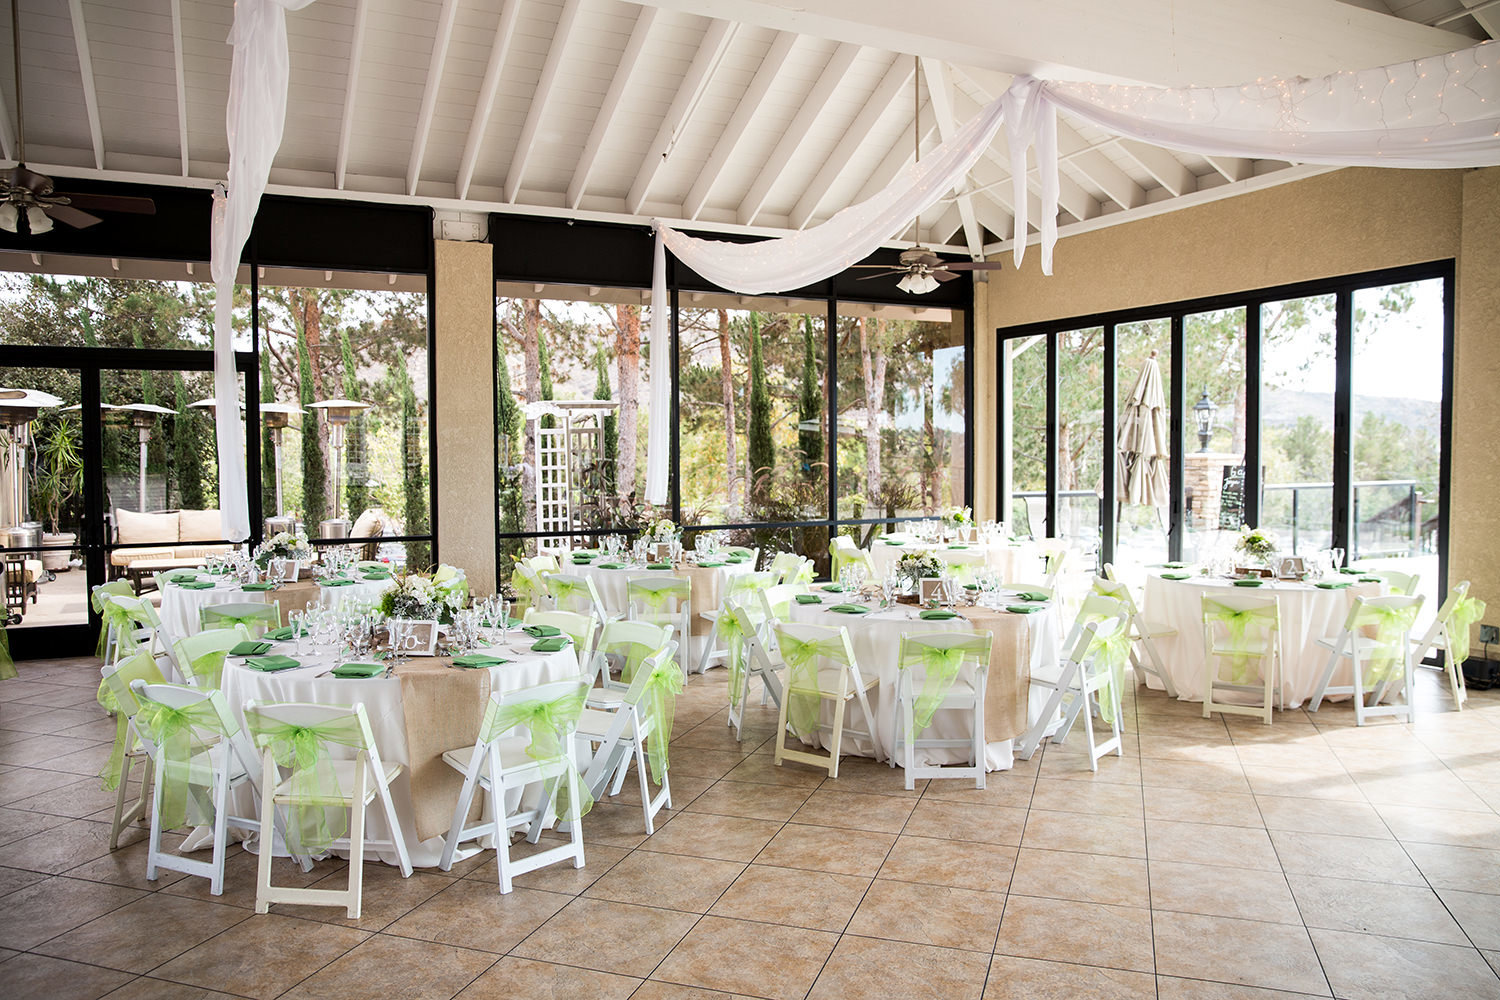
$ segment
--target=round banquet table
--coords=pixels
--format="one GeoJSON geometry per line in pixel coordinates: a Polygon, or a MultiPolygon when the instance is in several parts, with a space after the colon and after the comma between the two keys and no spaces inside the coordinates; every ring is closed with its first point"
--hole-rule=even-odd
{"type": "Polygon", "coordinates": [[[939,543],[919,542],[909,536],[895,534],[883,536],[872,543],[870,553],[877,572],[882,579],[894,568],[902,555],[913,552],[942,554],[949,549],[951,544],[958,544],[971,551],[978,550],[984,553],[986,566],[1000,574],[1001,580],[1007,583],[1039,583],[1044,577],[1043,560],[1035,545],[1031,543],[1001,541],[961,543],[939,543]],[[888,544],[888,537],[901,544],[888,544]]]}
{"type": "Polygon", "coordinates": [[[689,579],[691,587],[690,634],[684,644],[684,663],[697,663],[701,652],[700,645],[713,629],[713,624],[701,616],[704,611],[717,611],[733,577],[754,572],[754,562],[747,560],[742,563],[726,563],[721,566],[699,566],[689,563],[679,563],[671,570],[650,570],[641,565],[628,565],[619,569],[606,569],[593,564],[563,563],[559,572],[593,579],[608,614],[622,616],[628,612],[627,584],[632,579],[657,575],[689,579]]]}
{"type": "MultiPolygon", "coordinates": [[[[347,659],[326,650],[314,653],[308,640],[304,640],[304,655],[297,656],[295,642],[274,643],[272,651],[300,660],[300,667],[274,672],[260,672],[245,666],[244,658],[230,656],[223,671],[222,690],[238,721],[242,722],[245,702],[307,702],[336,705],[363,703],[382,761],[404,767],[392,784],[392,795],[410,860],[414,867],[437,866],[446,840],[442,835],[421,839],[418,835],[412,783],[414,762],[409,751],[404,679],[400,676],[354,679],[338,678],[324,673],[347,659]]],[[[506,693],[579,675],[580,669],[571,645],[551,654],[529,651],[530,637],[513,631],[504,639],[491,632],[495,644],[482,650],[513,661],[486,669],[491,692],[506,693]]],[[[390,829],[377,799],[366,811],[366,841],[390,840],[390,829]]],[[[365,855],[395,865],[399,863],[394,850],[367,850],[365,855]]],[[[457,791],[432,806],[450,817],[457,791]]],[[[248,788],[241,786],[235,805],[251,809],[248,788]]],[[[336,757],[354,757],[355,750],[333,745],[329,752],[336,757]]],[[[440,730],[448,720],[435,719],[420,724],[425,736],[429,726],[440,730]]],[[[286,852],[278,837],[273,849],[283,857],[286,852]]],[[[472,735],[438,751],[474,741],[472,735]]],[[[475,720],[482,716],[482,707],[476,706],[475,720]]],[[[432,744],[439,747],[445,741],[439,736],[432,744]]]]}
{"type": "MultiPolygon", "coordinates": [[[[1222,596],[1275,595],[1280,619],[1281,691],[1284,707],[1293,708],[1312,697],[1330,651],[1316,644],[1318,639],[1339,633],[1356,598],[1382,596],[1381,583],[1355,583],[1344,589],[1321,589],[1310,583],[1275,581],[1258,588],[1240,588],[1224,579],[1195,576],[1180,581],[1163,579],[1158,572],[1147,576],[1143,614],[1150,621],[1176,629],[1177,635],[1154,639],[1165,666],[1177,688],[1180,700],[1202,701],[1206,659],[1201,600],[1204,595],[1222,596]]],[[[1349,685],[1352,681],[1347,662],[1335,672],[1332,685],[1349,685]]],[[[1146,683],[1159,690],[1160,682],[1148,674],[1146,683]]]]}
{"type": "MultiPolygon", "coordinates": [[[[975,631],[977,626],[993,625],[996,647],[986,681],[986,771],[1007,770],[1013,766],[1013,743],[1046,707],[1047,690],[1030,691],[1029,678],[1034,675],[1053,677],[1060,671],[1059,652],[1064,634],[1061,608],[1052,602],[1041,612],[1027,615],[973,608],[959,608],[960,615],[973,615],[973,623],[963,617],[944,620],[920,620],[918,607],[901,604],[863,614],[848,614],[829,610],[839,599],[829,595],[821,605],[793,604],[791,621],[829,627],[846,627],[862,674],[879,676],[880,686],[868,692],[871,709],[877,715],[872,730],[876,744],[846,734],[844,746],[859,755],[887,758],[893,751],[900,637],[908,632],[975,631]],[[1024,665],[1007,658],[1006,632],[1019,628],[1019,644],[1009,648],[1026,650],[1024,665]],[[999,735],[997,717],[1016,717],[1007,734],[999,735]],[[1026,711],[1022,726],[1017,703],[1025,697],[1026,711]]],[[[925,734],[935,738],[965,738],[972,726],[965,712],[939,710],[925,734]]],[[[961,763],[969,759],[962,749],[933,748],[917,751],[932,763],[961,763]]],[[[851,725],[858,728],[862,722],[856,718],[851,725]]]]}
{"type": "Polygon", "coordinates": [[[315,604],[338,608],[351,604],[374,604],[390,584],[390,579],[370,580],[360,579],[350,585],[326,588],[313,579],[281,584],[272,591],[244,591],[237,582],[220,581],[211,589],[185,589],[177,584],[166,584],[161,596],[160,615],[164,629],[172,642],[200,632],[200,610],[206,606],[229,603],[279,603],[283,622],[290,611],[300,611],[315,604]]]}

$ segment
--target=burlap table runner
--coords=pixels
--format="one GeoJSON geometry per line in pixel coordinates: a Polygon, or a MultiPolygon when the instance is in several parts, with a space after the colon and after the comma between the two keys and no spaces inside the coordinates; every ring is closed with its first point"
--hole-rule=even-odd
{"type": "Polygon", "coordinates": [[[1031,643],[1028,616],[976,607],[962,608],[960,613],[975,629],[989,631],[993,637],[985,697],[985,739],[989,742],[1015,738],[1025,733],[1028,727],[1028,702],[1030,678],[1030,655],[1031,643]]]}
{"type": "Polygon", "coordinates": [[[673,575],[689,579],[691,584],[690,607],[691,611],[690,630],[691,635],[704,635],[712,630],[713,624],[701,616],[704,611],[717,611],[720,604],[719,583],[721,574],[717,568],[680,564],[673,570],[673,575]]]}
{"type": "MultiPolygon", "coordinates": [[[[449,669],[449,659],[419,657],[394,667],[402,685],[402,705],[406,729],[411,794],[418,841],[446,834],[450,827],[453,810],[463,783],[462,775],[442,761],[442,753],[459,747],[472,747],[477,739],[492,688],[488,669],[449,669]]],[[[475,795],[476,808],[483,797],[475,795]]]]}

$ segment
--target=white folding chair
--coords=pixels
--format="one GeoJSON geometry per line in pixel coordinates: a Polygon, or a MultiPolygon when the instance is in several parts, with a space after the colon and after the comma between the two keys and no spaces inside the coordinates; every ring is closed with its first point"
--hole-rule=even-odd
{"type": "Polygon", "coordinates": [[[1061,670],[1055,679],[1033,673],[1030,684],[1050,691],[1045,707],[1017,745],[1016,757],[1030,760],[1059,711],[1064,710],[1063,720],[1051,740],[1060,746],[1081,713],[1084,720],[1091,770],[1097,770],[1097,760],[1112,750],[1123,757],[1121,720],[1123,676],[1117,678],[1110,656],[1115,644],[1128,641],[1129,610],[1118,601],[1098,595],[1086,597],[1074,626],[1065,642],[1061,670]],[[1101,716],[1111,727],[1111,737],[1102,743],[1096,742],[1092,720],[1096,700],[1101,716]]]}
{"type": "Polygon", "coordinates": [[[1330,650],[1329,658],[1308,707],[1309,711],[1317,712],[1324,697],[1335,694],[1347,694],[1352,696],[1357,725],[1363,726],[1367,718],[1390,715],[1412,722],[1414,715],[1410,633],[1424,598],[1420,596],[1356,597],[1340,634],[1316,640],[1319,645],[1330,650]],[[1404,704],[1384,704],[1379,700],[1397,680],[1404,690],[1404,704]],[[1352,684],[1336,686],[1331,684],[1334,673],[1345,660],[1352,673],[1352,684]],[[1366,704],[1367,692],[1375,692],[1371,704],[1366,704]]]}
{"type": "Polygon", "coordinates": [[[848,565],[858,565],[863,566],[869,579],[874,580],[879,578],[871,554],[866,550],[859,548],[852,537],[845,535],[836,535],[830,543],[831,569],[831,578],[837,581],[843,568],[848,565]]]}
{"type": "Polygon", "coordinates": [[[614,621],[605,625],[598,641],[586,662],[593,686],[589,694],[589,706],[599,708],[617,708],[643,662],[673,640],[673,625],[658,626],[648,622],[632,621],[614,621]],[[619,680],[613,678],[618,672],[619,680]]]}
{"type": "Polygon", "coordinates": [[[1271,725],[1273,708],[1279,703],[1281,670],[1279,604],[1276,596],[1203,594],[1201,603],[1205,656],[1202,717],[1211,718],[1213,712],[1259,716],[1266,725],[1271,725]],[[1215,698],[1215,692],[1260,693],[1260,704],[1252,705],[1215,698]]]}
{"type": "Polygon", "coordinates": [[[650,622],[659,626],[672,625],[678,637],[679,647],[677,651],[679,665],[687,672],[690,656],[691,616],[691,579],[658,574],[631,577],[627,581],[627,597],[630,620],[650,622]]]}
{"type": "Polygon", "coordinates": [[[577,868],[585,867],[581,817],[581,782],[571,755],[571,741],[589,686],[586,677],[543,684],[505,694],[493,693],[475,745],[444,752],[443,761],[465,776],[439,862],[443,871],[450,871],[458,843],[489,835],[494,837],[500,892],[505,895],[512,890],[514,877],[567,859],[577,868]],[[526,827],[528,843],[536,844],[556,804],[563,806],[556,811],[570,822],[570,841],[518,860],[510,858],[511,831],[526,827]],[[506,814],[507,793],[541,783],[541,793],[532,807],[506,814]],[[475,824],[466,823],[477,788],[487,795],[487,819],[475,824]],[[539,728],[537,709],[545,705],[552,727],[539,728]],[[528,735],[515,734],[523,726],[528,735]]]}
{"type": "Polygon", "coordinates": [[[984,702],[992,639],[991,633],[946,632],[908,633],[901,635],[898,659],[899,672],[895,709],[895,734],[891,762],[902,761],[907,790],[914,789],[916,778],[972,778],[977,789],[985,788],[985,751],[984,702]],[[970,731],[967,737],[947,738],[919,735],[931,724],[936,712],[962,711],[970,717],[970,731]],[[922,749],[969,748],[971,758],[967,766],[918,763],[917,751],[922,749]]]}
{"type": "MultiPolygon", "coordinates": [[[[646,834],[654,833],[654,817],[661,808],[671,808],[669,772],[665,764],[655,776],[659,787],[654,796],[651,792],[648,771],[648,756],[666,762],[666,749],[671,737],[675,702],[667,698],[657,699],[654,685],[673,683],[663,674],[676,671],[671,665],[676,644],[670,641],[640,664],[618,708],[612,712],[586,706],[578,721],[576,737],[581,747],[591,751],[583,782],[590,795],[597,799],[603,796],[607,785],[610,796],[619,794],[632,761],[637,769],[646,834]]],[[[680,691],[680,677],[675,688],[680,691]]]]}
{"type": "Polygon", "coordinates": [[[588,664],[599,622],[592,615],[566,611],[539,611],[528,607],[523,620],[526,626],[540,625],[556,627],[561,634],[565,635],[573,642],[575,653],[580,664],[588,664]]]}
{"type": "Polygon", "coordinates": [[[827,769],[831,778],[837,778],[842,743],[846,733],[845,718],[850,700],[858,704],[865,726],[864,730],[847,729],[850,734],[868,739],[874,747],[875,717],[869,703],[868,692],[881,684],[879,676],[863,677],[846,629],[795,623],[777,623],[771,629],[787,668],[780,707],[774,761],[778,767],[787,759],[827,769]],[[828,733],[827,756],[785,747],[788,726],[802,742],[822,741],[823,732],[828,733]],[[822,723],[822,702],[833,702],[832,723],[822,723]]]}
{"type": "Polygon", "coordinates": [[[811,560],[794,553],[783,552],[775,554],[769,570],[775,577],[775,583],[781,584],[790,583],[810,584],[815,576],[815,569],[811,560]]]}
{"type": "Polygon", "coordinates": [[[347,889],[337,890],[272,885],[270,844],[262,844],[257,873],[256,913],[267,913],[272,901],[298,905],[343,906],[351,920],[361,916],[364,849],[367,843],[391,847],[396,852],[403,877],[410,877],[412,867],[389,785],[405,767],[382,762],[363,704],[332,706],[302,703],[261,704],[251,700],[244,707],[246,726],[262,756],[261,830],[272,827],[278,805],[287,810],[288,847],[294,855],[310,855],[316,851],[340,848],[349,850],[347,889]],[[392,834],[388,842],[367,841],[364,832],[367,806],[379,798],[392,834]],[[330,812],[342,819],[344,809],[349,811],[347,838],[327,824],[330,812]],[[293,747],[311,742],[317,746],[316,760],[309,763],[293,747]],[[354,751],[354,759],[333,759],[330,744],[354,751]],[[289,774],[282,779],[281,767],[287,767],[289,774]]]}
{"type": "Polygon", "coordinates": [[[725,640],[724,631],[718,626],[730,603],[748,607],[758,604],[758,594],[775,584],[776,576],[772,571],[741,574],[731,577],[727,591],[723,596],[719,608],[702,612],[699,617],[712,623],[713,628],[703,641],[703,648],[698,661],[697,672],[705,673],[712,660],[727,657],[728,652],[727,644],[720,645],[725,640]]]}
{"type": "Polygon", "coordinates": [[[729,611],[738,618],[740,640],[743,644],[742,662],[744,673],[742,690],[738,708],[731,704],[728,720],[728,724],[734,727],[737,742],[742,739],[741,733],[745,700],[748,696],[753,679],[759,678],[761,682],[760,705],[765,706],[768,697],[774,701],[779,712],[783,697],[780,674],[766,647],[764,638],[768,631],[758,624],[748,609],[733,606],[729,611]]]}
{"type": "Polygon", "coordinates": [[[546,610],[551,609],[551,599],[546,586],[538,572],[525,561],[518,561],[513,567],[511,585],[517,596],[517,604],[524,602],[527,609],[546,610]]]}
{"type": "Polygon", "coordinates": [[[1095,576],[1093,582],[1093,592],[1118,601],[1125,605],[1129,611],[1132,640],[1131,663],[1135,670],[1137,683],[1144,683],[1148,673],[1157,677],[1169,698],[1178,698],[1178,692],[1155,643],[1156,638],[1165,638],[1177,635],[1177,630],[1171,626],[1147,620],[1140,610],[1128,586],[1116,578],[1112,564],[1105,563],[1103,577],[1095,576]],[[1137,654],[1136,645],[1140,647],[1144,657],[1137,654]]]}
{"type": "Polygon", "coordinates": [[[250,638],[248,630],[242,624],[227,628],[211,629],[179,640],[174,644],[178,668],[188,683],[200,689],[211,690],[219,688],[224,664],[228,651],[250,638]]]}
{"type": "Polygon", "coordinates": [[[1417,589],[1420,579],[1420,574],[1387,569],[1380,569],[1366,574],[1381,578],[1389,587],[1391,594],[1401,596],[1413,596],[1417,593],[1417,589]]]}
{"type": "Polygon", "coordinates": [[[1420,639],[1413,639],[1414,648],[1412,660],[1414,666],[1425,666],[1425,658],[1430,650],[1442,653],[1442,665],[1436,668],[1444,671],[1449,681],[1456,709],[1461,711],[1467,699],[1467,692],[1461,665],[1470,653],[1470,626],[1484,616],[1486,609],[1485,603],[1469,596],[1470,582],[1465,580],[1454,586],[1440,608],[1430,628],[1420,639]]]}
{"type": "Polygon", "coordinates": [[[560,573],[548,574],[543,581],[554,610],[593,615],[600,622],[606,622],[621,616],[611,616],[606,612],[603,600],[592,577],[560,573]]]}
{"type": "Polygon", "coordinates": [[[97,696],[101,705],[116,715],[117,730],[111,755],[100,776],[104,781],[103,789],[116,791],[109,844],[111,851],[118,849],[119,834],[127,827],[146,815],[154,766],[154,756],[149,734],[139,735],[132,722],[139,709],[139,703],[129,685],[137,679],[153,684],[165,683],[165,679],[149,652],[141,651],[133,655],[101,667],[101,685],[97,696]],[[142,766],[138,799],[127,812],[125,807],[131,770],[134,763],[142,766]]]}
{"type": "Polygon", "coordinates": [[[200,609],[200,627],[205,630],[212,628],[224,628],[241,625],[248,629],[252,637],[258,637],[267,631],[281,627],[282,623],[279,600],[268,602],[240,602],[206,605],[200,609]]]}

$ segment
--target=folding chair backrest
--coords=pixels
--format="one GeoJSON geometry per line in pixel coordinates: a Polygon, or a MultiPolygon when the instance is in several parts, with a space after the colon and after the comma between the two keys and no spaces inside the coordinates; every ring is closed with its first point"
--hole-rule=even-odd
{"type": "Polygon", "coordinates": [[[1232,638],[1243,640],[1252,632],[1263,636],[1279,629],[1279,606],[1277,598],[1272,595],[1233,595],[1203,594],[1201,600],[1202,621],[1205,627],[1223,623],[1232,638]]]}
{"type": "Polygon", "coordinates": [[[1421,595],[1413,596],[1393,595],[1379,598],[1356,598],[1345,623],[1345,630],[1360,637],[1361,645],[1404,654],[1410,631],[1424,599],[1421,595]]]}
{"type": "Polygon", "coordinates": [[[279,601],[267,604],[248,602],[207,605],[200,609],[200,621],[204,628],[226,628],[238,624],[252,630],[258,628],[262,632],[270,628],[278,628],[281,624],[279,601]]]}
{"type": "Polygon", "coordinates": [[[805,592],[807,587],[798,583],[785,583],[771,586],[760,592],[758,597],[765,614],[769,619],[780,621],[788,620],[790,616],[790,608],[796,594],[805,592]]]}
{"type": "Polygon", "coordinates": [[[1069,657],[1074,649],[1083,650],[1087,648],[1086,636],[1089,626],[1101,626],[1105,623],[1115,620],[1124,620],[1128,626],[1130,611],[1128,606],[1113,598],[1090,592],[1084,599],[1079,609],[1073,626],[1064,642],[1064,650],[1065,658],[1069,657]]]}
{"type": "Polygon", "coordinates": [[[1061,546],[1056,545],[1043,547],[1044,570],[1046,582],[1049,587],[1054,587],[1070,557],[1070,550],[1061,546]]]}
{"type": "MultiPolygon", "coordinates": [[[[641,663],[622,698],[625,705],[638,706],[645,696],[654,670],[659,666],[671,663],[677,651],[678,643],[669,640],[641,663]]],[[[671,720],[666,720],[669,726],[671,720]]]]}
{"type": "Polygon", "coordinates": [[[530,569],[538,575],[558,572],[560,567],[556,557],[547,553],[528,558],[526,563],[530,569]]]}
{"type": "MultiPolygon", "coordinates": [[[[516,715],[514,710],[529,703],[553,704],[576,696],[576,706],[563,705],[564,711],[552,713],[550,717],[555,725],[555,738],[565,752],[568,746],[566,736],[576,728],[589,685],[587,677],[577,677],[542,684],[509,692],[492,692],[480,730],[478,743],[488,744],[509,734],[519,725],[536,725],[530,718],[516,715]]],[[[533,731],[531,739],[536,740],[537,734],[533,731]]]]}
{"type": "Polygon", "coordinates": [[[179,639],[175,646],[178,667],[194,686],[205,689],[218,688],[227,651],[249,638],[249,632],[243,625],[237,624],[228,628],[212,629],[179,639]]]}
{"type": "Polygon", "coordinates": [[[1128,613],[1121,604],[1118,612],[1114,617],[1082,623],[1075,629],[1075,636],[1070,636],[1064,650],[1067,659],[1080,663],[1088,662],[1102,641],[1113,639],[1123,631],[1129,628],[1128,613]]]}
{"type": "Polygon", "coordinates": [[[197,710],[192,721],[193,730],[211,736],[217,736],[227,741],[247,773],[255,774],[253,749],[230,711],[224,694],[218,690],[207,691],[191,686],[162,683],[153,684],[137,678],[130,686],[141,706],[135,728],[140,733],[150,729],[149,714],[155,705],[175,710],[197,710]]]}
{"type": "Polygon", "coordinates": [[[91,602],[96,612],[101,611],[104,595],[112,595],[131,598],[135,596],[134,589],[128,580],[122,579],[94,586],[91,591],[91,602]]]}
{"type": "Polygon", "coordinates": [[[104,666],[101,670],[103,684],[113,696],[115,702],[128,718],[133,718],[139,710],[138,702],[130,686],[133,681],[140,680],[150,684],[165,684],[165,680],[153,657],[148,652],[142,651],[120,660],[113,664],[104,666]]]}
{"type": "Polygon", "coordinates": [[[1438,610],[1436,616],[1437,620],[1446,623],[1460,602],[1466,599],[1471,585],[1469,580],[1464,580],[1453,586],[1438,610]]]}
{"type": "Polygon", "coordinates": [[[602,600],[592,578],[558,572],[547,575],[544,580],[547,591],[551,597],[556,610],[584,613],[596,613],[602,610],[603,605],[602,600]]]}
{"type": "Polygon", "coordinates": [[[772,561],[769,571],[775,576],[774,583],[783,583],[792,582],[798,579],[802,572],[804,565],[811,566],[810,561],[795,553],[782,552],[776,554],[772,561]]]}
{"type": "Polygon", "coordinates": [[[1405,596],[1414,596],[1421,574],[1410,574],[1395,570],[1380,570],[1371,575],[1378,576],[1385,580],[1394,595],[1405,596]]]}
{"type": "Polygon", "coordinates": [[[755,594],[765,590],[776,583],[776,576],[773,571],[741,574],[731,577],[724,599],[743,604],[754,599],[755,594]]]}
{"type": "Polygon", "coordinates": [[[605,659],[604,669],[615,666],[616,662],[608,662],[613,657],[620,667],[622,681],[630,682],[643,662],[671,641],[674,629],[671,624],[659,625],[648,622],[628,620],[606,623],[594,651],[594,656],[605,659]]]}
{"type": "Polygon", "coordinates": [[[638,607],[649,615],[675,615],[690,605],[691,583],[690,579],[665,576],[634,577],[627,581],[627,600],[634,607],[638,607]]]}
{"type": "Polygon", "coordinates": [[[785,658],[788,652],[788,647],[795,648],[799,645],[811,642],[817,644],[817,657],[847,667],[854,667],[856,663],[847,628],[782,622],[774,625],[773,629],[785,658]]]}
{"type": "Polygon", "coordinates": [[[939,632],[906,633],[901,636],[898,664],[903,669],[923,664],[925,650],[962,650],[964,664],[972,664],[978,671],[987,672],[993,637],[989,632],[970,633],[966,632],[945,631],[939,632]]]}
{"type": "Polygon", "coordinates": [[[551,625],[573,640],[575,650],[581,662],[590,649],[597,622],[593,615],[567,611],[538,611],[534,608],[527,608],[524,619],[526,624],[551,625]]]}
{"type": "MultiPolygon", "coordinates": [[[[329,705],[306,703],[263,703],[251,700],[245,704],[246,728],[253,730],[252,720],[257,720],[301,728],[314,727],[348,720],[351,724],[349,728],[349,742],[339,744],[348,747],[353,751],[363,750],[368,752],[372,760],[378,763],[378,751],[363,702],[356,702],[351,705],[329,705]]],[[[263,744],[258,735],[254,740],[257,747],[263,744]]]]}
{"type": "Polygon", "coordinates": [[[536,570],[525,561],[519,561],[514,565],[511,583],[519,598],[528,602],[529,606],[536,607],[538,601],[548,594],[546,585],[536,570]]]}
{"type": "MultiPolygon", "coordinates": [[[[1138,614],[1138,609],[1128,586],[1123,582],[1111,577],[1096,575],[1093,579],[1092,590],[1093,594],[1111,598],[1125,605],[1132,616],[1138,614]]],[[[1111,566],[1106,566],[1106,572],[1112,570],[1111,566]]]]}

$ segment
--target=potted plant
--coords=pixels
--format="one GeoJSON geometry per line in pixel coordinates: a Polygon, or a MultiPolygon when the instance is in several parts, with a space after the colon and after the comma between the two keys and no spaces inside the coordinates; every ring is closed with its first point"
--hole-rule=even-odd
{"type": "Polygon", "coordinates": [[[84,475],[77,430],[66,420],[56,423],[37,440],[39,459],[33,486],[35,498],[50,531],[43,534],[43,546],[58,546],[42,551],[43,569],[53,572],[68,570],[72,547],[77,541],[76,533],[60,531],[64,508],[71,499],[82,492],[84,475]]]}

